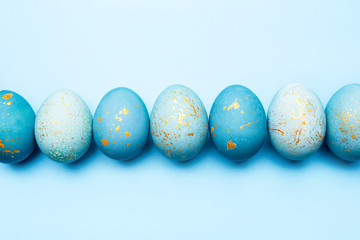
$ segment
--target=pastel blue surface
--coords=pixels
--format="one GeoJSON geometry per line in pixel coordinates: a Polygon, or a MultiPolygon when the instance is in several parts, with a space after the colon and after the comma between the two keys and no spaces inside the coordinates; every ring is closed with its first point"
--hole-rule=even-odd
{"type": "Polygon", "coordinates": [[[102,98],[95,112],[93,126],[94,139],[97,146],[103,153],[112,158],[120,160],[128,160],[137,156],[144,148],[148,139],[149,129],[149,116],[145,105],[140,97],[132,90],[124,87],[120,87],[111,90],[102,98]]]}
{"type": "Polygon", "coordinates": [[[327,126],[327,131],[326,142],[331,151],[336,155],[345,160],[353,161],[360,159],[360,144],[359,140],[360,136],[360,120],[359,116],[360,112],[360,84],[349,84],[338,90],[331,98],[326,108],[327,126]]]}
{"type": "Polygon", "coordinates": [[[0,91],[0,162],[7,163],[16,163],[24,160],[32,153],[35,147],[34,126],[35,114],[29,103],[21,96],[13,91],[5,90],[0,91]]]}
{"type": "MultiPolygon", "coordinates": [[[[31,104],[35,112],[50,93],[63,88],[75,90],[88,105],[93,115],[101,98],[110,90],[116,87],[125,86],[138,92],[149,111],[162,90],[173,84],[183,84],[196,92],[209,112],[213,102],[221,90],[232,84],[244,85],[256,93],[267,111],[270,102],[278,89],[290,82],[300,82],[316,92],[324,107],[335,92],[346,84],[360,81],[360,47],[359,14],[360,2],[356,0],[343,1],[239,0],[209,1],[201,0],[158,0],[152,1],[136,0],[54,1],[36,0],[32,1],[0,0],[0,88],[18,92],[31,104]]],[[[229,161],[216,150],[208,139],[200,156],[182,165],[163,156],[150,141],[138,158],[128,162],[116,161],[107,157],[93,144],[82,159],[72,164],[59,164],[51,161],[37,149],[28,160],[16,165],[0,164],[0,213],[1,239],[241,239],[335,239],[359,240],[360,236],[360,162],[346,162],[339,159],[323,144],[319,151],[304,161],[293,163],[279,156],[267,139],[263,147],[253,158],[238,164],[229,161]]]]}
{"type": "Polygon", "coordinates": [[[259,151],[264,142],[267,132],[267,124],[266,115],[262,104],[256,95],[249,89],[240,85],[231,85],[220,92],[220,93],[216,98],[211,108],[209,120],[210,136],[216,148],[226,157],[236,160],[241,160],[251,157],[259,151]]]}
{"type": "Polygon", "coordinates": [[[208,119],[206,110],[201,100],[194,91],[183,85],[177,85],[179,84],[170,86],[161,92],[156,101],[151,112],[150,123],[151,138],[152,138],[154,144],[163,155],[171,159],[178,161],[187,161],[199,155],[205,145],[208,134],[208,119]]]}

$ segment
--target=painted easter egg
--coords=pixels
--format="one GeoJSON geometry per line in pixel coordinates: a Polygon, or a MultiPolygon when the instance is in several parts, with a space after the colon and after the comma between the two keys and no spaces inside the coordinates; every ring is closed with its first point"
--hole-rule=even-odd
{"type": "Polygon", "coordinates": [[[59,90],[48,97],[41,106],[37,114],[35,122],[35,135],[37,143],[42,152],[49,158],[57,162],[66,163],[74,162],[84,155],[90,146],[92,138],[92,116],[88,107],[81,97],[72,91],[68,90],[59,90]]]}
{"type": "Polygon", "coordinates": [[[345,160],[360,160],[360,84],[349,84],[338,90],[331,98],[327,105],[326,109],[327,127],[326,142],[331,151],[337,156],[345,160]]]}
{"type": "Polygon", "coordinates": [[[35,113],[30,105],[23,97],[16,93],[8,90],[0,91],[0,162],[7,163],[17,163],[27,158],[32,152],[36,146],[34,134],[34,129],[35,113]]]}
{"type": "Polygon", "coordinates": [[[151,136],[154,143],[162,154],[172,159],[179,161],[184,161],[193,158],[199,154],[205,144],[208,131],[208,120],[206,111],[203,104],[198,96],[190,89],[182,85],[173,85],[164,90],[159,96],[155,103],[151,114],[150,123],[151,136]]]}
{"type": "Polygon", "coordinates": [[[122,160],[128,160],[134,158],[142,151],[146,144],[149,132],[149,116],[145,105],[140,97],[133,91],[127,88],[122,87],[120,88],[116,88],[107,93],[101,100],[97,108],[95,113],[93,125],[94,139],[99,149],[105,154],[111,158],[122,160]]]}
{"type": "Polygon", "coordinates": [[[326,119],[323,107],[319,99],[313,91],[301,84],[291,83],[279,90],[271,102],[268,112],[268,129],[271,143],[274,147],[282,156],[291,160],[300,160],[305,158],[317,151],[323,142],[326,130],[326,119]]]}
{"type": "Polygon", "coordinates": [[[224,89],[216,98],[211,109],[209,121],[210,135],[215,147],[225,156],[231,159],[240,160],[248,158],[257,153],[263,144],[267,133],[267,124],[265,111],[259,99],[252,91],[245,87],[238,85],[233,85],[224,89]]]}

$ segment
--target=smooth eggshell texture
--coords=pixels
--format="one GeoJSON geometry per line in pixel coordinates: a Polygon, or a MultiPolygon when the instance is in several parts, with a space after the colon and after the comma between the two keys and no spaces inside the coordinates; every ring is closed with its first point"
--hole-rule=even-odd
{"type": "Polygon", "coordinates": [[[216,98],[211,109],[209,121],[210,133],[213,143],[220,152],[227,157],[236,160],[240,160],[248,158],[257,153],[263,144],[267,133],[267,124],[265,111],[260,101],[254,93],[246,87],[238,85],[233,85],[224,89],[216,98]]]}
{"type": "Polygon", "coordinates": [[[48,97],[41,106],[36,117],[35,124],[35,135],[37,143],[41,150],[46,156],[55,161],[65,163],[69,163],[77,160],[82,157],[91,145],[92,133],[92,115],[86,103],[75,92],[68,90],[59,90],[48,97]]]}
{"type": "Polygon", "coordinates": [[[274,147],[282,156],[291,160],[300,160],[305,158],[317,151],[323,142],[326,130],[326,120],[323,107],[320,101],[313,91],[301,84],[291,83],[278,91],[271,103],[268,112],[268,129],[271,142],[274,147]]]}
{"type": "Polygon", "coordinates": [[[327,105],[326,109],[327,127],[326,142],[331,151],[340,158],[351,161],[360,159],[360,88],[360,84],[349,84],[338,90],[331,98],[327,105]]]}
{"type": "Polygon", "coordinates": [[[7,163],[17,163],[27,158],[32,152],[36,146],[34,134],[34,129],[35,113],[30,105],[23,97],[16,93],[8,90],[0,91],[0,162],[7,163]]]}
{"type": "Polygon", "coordinates": [[[120,160],[128,160],[138,155],[142,150],[146,144],[149,132],[149,116],[145,105],[140,97],[133,91],[127,88],[115,88],[106,94],[101,100],[97,108],[95,113],[93,125],[94,139],[98,147],[103,153],[112,158],[120,160]]]}
{"type": "Polygon", "coordinates": [[[164,90],[157,99],[152,110],[150,121],[151,136],[154,143],[162,154],[172,159],[179,161],[184,161],[193,158],[199,154],[203,147],[206,141],[208,130],[208,120],[206,111],[199,97],[190,89],[182,85],[173,85],[164,90]]]}

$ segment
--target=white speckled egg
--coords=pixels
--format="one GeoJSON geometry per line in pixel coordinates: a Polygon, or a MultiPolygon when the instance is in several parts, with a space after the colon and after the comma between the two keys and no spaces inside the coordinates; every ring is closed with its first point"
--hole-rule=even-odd
{"type": "Polygon", "coordinates": [[[59,90],[48,97],[41,106],[36,117],[35,124],[35,137],[38,145],[43,153],[52,160],[63,163],[69,163],[77,160],[84,155],[90,146],[92,137],[92,116],[88,107],[81,97],[72,91],[68,90],[59,90]]]}
{"type": "Polygon", "coordinates": [[[271,142],[274,147],[282,156],[291,160],[300,160],[305,158],[317,151],[323,142],[326,130],[326,119],[323,107],[320,101],[314,92],[301,84],[291,83],[279,90],[272,100],[268,112],[268,129],[271,142]]]}
{"type": "Polygon", "coordinates": [[[183,161],[188,160],[198,155],[204,146],[208,132],[208,117],[202,102],[198,96],[190,89],[182,85],[173,85],[164,90],[159,96],[155,103],[151,114],[150,123],[151,135],[154,143],[162,154],[172,159],[179,161],[183,161]]]}

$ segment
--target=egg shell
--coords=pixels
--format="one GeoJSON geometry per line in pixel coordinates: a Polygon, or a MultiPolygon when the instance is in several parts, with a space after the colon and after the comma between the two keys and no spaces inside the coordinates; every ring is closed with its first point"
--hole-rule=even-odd
{"type": "Polygon", "coordinates": [[[360,84],[349,84],[338,90],[331,98],[327,105],[326,109],[327,127],[326,142],[330,150],[337,156],[345,160],[352,161],[360,159],[360,84]]]}
{"type": "Polygon", "coordinates": [[[198,96],[190,89],[182,85],[172,85],[164,90],[158,97],[154,105],[151,115],[150,122],[151,136],[154,143],[162,154],[172,159],[179,161],[184,161],[196,157],[200,152],[205,144],[208,132],[208,119],[206,111],[203,104],[198,96]]]}
{"type": "Polygon", "coordinates": [[[27,158],[33,151],[36,145],[34,134],[34,128],[35,114],[29,103],[20,95],[12,91],[2,90],[0,93],[0,162],[5,163],[17,163],[27,158]]]}
{"type": "Polygon", "coordinates": [[[237,85],[233,85],[226,88],[218,95],[213,104],[211,109],[209,121],[210,135],[215,147],[225,156],[231,159],[238,160],[242,160],[250,157],[257,153],[263,144],[267,133],[267,124],[265,111],[258,97],[250,90],[243,86],[237,85]]]}
{"type": "Polygon", "coordinates": [[[273,99],[268,110],[268,127],[270,139],[271,142],[274,147],[282,156],[291,160],[300,160],[305,158],[317,151],[323,142],[326,130],[326,119],[323,107],[319,99],[313,91],[301,84],[292,83],[279,90],[273,99]]]}
{"type": "Polygon", "coordinates": [[[66,163],[74,162],[83,156],[91,145],[92,135],[92,116],[88,107],[79,95],[70,90],[59,90],[50,95],[41,106],[37,114],[35,122],[35,135],[37,143],[42,152],[49,158],[57,162],[66,163]]]}
{"type": "Polygon", "coordinates": [[[149,118],[147,109],[141,98],[133,91],[127,88],[122,87],[120,88],[116,88],[108,92],[101,100],[97,108],[95,113],[93,125],[94,139],[99,149],[105,154],[111,158],[122,160],[128,160],[134,158],[142,151],[146,144],[149,132],[149,118]]]}

